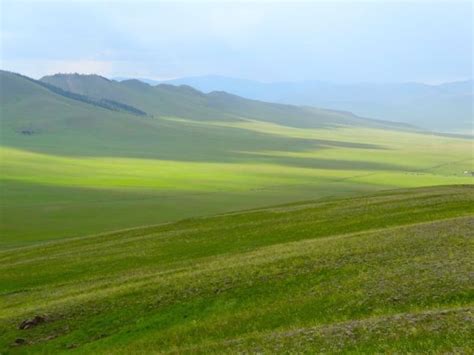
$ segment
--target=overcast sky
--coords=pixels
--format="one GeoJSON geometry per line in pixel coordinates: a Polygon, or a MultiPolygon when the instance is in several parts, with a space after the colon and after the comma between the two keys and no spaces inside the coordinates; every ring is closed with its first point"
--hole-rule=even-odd
{"type": "Polygon", "coordinates": [[[473,67],[472,29],[473,10],[471,1],[380,1],[358,2],[352,1],[260,2],[202,2],[114,1],[24,1],[1,0],[1,68],[22,73],[37,78],[43,75],[59,72],[97,73],[110,77],[120,76],[159,79],[211,74],[270,81],[320,80],[338,82],[392,82],[415,81],[433,83],[471,78],[473,67]]]}

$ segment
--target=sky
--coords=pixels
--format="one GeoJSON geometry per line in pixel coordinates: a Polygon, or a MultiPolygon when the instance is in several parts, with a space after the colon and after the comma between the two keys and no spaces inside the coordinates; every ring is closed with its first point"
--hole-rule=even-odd
{"type": "Polygon", "coordinates": [[[109,77],[136,77],[160,80],[187,76],[218,75],[272,82],[314,80],[344,83],[357,82],[415,82],[436,83],[473,78],[473,2],[452,0],[389,1],[385,0],[359,2],[347,0],[286,2],[280,1],[221,1],[217,2],[129,0],[113,1],[35,1],[1,0],[0,33],[0,68],[21,73],[35,78],[59,72],[95,73],[109,77]]]}

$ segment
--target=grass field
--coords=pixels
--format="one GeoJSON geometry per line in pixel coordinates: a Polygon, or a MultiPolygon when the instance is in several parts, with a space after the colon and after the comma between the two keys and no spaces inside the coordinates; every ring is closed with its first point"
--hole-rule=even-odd
{"type": "Polygon", "coordinates": [[[437,352],[470,352],[472,348],[473,317],[474,187],[467,185],[411,189],[381,192],[368,196],[289,204],[283,206],[205,218],[195,218],[172,223],[11,249],[0,252],[0,352],[14,353],[33,352],[54,353],[66,350],[81,353],[144,353],[154,351],[178,353],[265,352],[418,352],[427,350],[437,352]],[[18,330],[19,323],[36,315],[45,316],[45,322],[30,329],[18,330]]]}
{"type": "Polygon", "coordinates": [[[348,195],[390,188],[472,183],[472,177],[465,175],[464,170],[473,170],[472,144],[470,140],[373,129],[321,129],[315,130],[290,128],[267,123],[251,121],[224,127],[222,122],[198,123],[180,120],[156,119],[158,125],[167,125],[183,131],[205,132],[211,143],[235,135],[249,138],[239,146],[220,149],[220,144],[192,147],[196,140],[186,141],[186,137],[173,145],[189,151],[187,160],[177,151],[168,154],[162,150],[170,149],[166,145],[154,147],[149,156],[139,157],[140,151],[128,150],[129,157],[98,155],[96,147],[93,155],[81,150],[85,145],[80,145],[77,152],[58,154],[59,147],[39,144],[27,147],[0,147],[2,167],[2,224],[3,236],[0,247],[9,247],[39,241],[75,236],[180,219],[186,217],[259,207],[292,201],[348,195]],[[299,143],[293,145],[284,145],[292,139],[299,143]],[[266,141],[258,139],[264,130],[266,141]]]}

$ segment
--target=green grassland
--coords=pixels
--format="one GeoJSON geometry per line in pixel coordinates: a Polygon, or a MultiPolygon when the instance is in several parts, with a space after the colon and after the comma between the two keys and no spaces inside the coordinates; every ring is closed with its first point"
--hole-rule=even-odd
{"type": "Polygon", "coordinates": [[[62,75],[45,78],[40,82],[0,70],[0,144],[0,353],[9,353],[207,353],[422,352],[472,352],[473,313],[474,191],[472,176],[464,172],[474,170],[472,138],[430,134],[403,125],[357,117],[349,113],[252,101],[224,93],[203,94],[189,87],[151,86],[133,80],[120,83],[96,76],[62,75]],[[28,329],[18,329],[21,323],[38,315],[45,321],[28,329]]]}
{"type": "Polygon", "coordinates": [[[472,140],[460,137],[449,137],[399,129],[391,124],[358,118],[345,113],[255,102],[220,93],[207,96],[190,88],[169,86],[151,87],[134,81],[121,84],[98,77],[81,77],[64,88],[95,97],[101,92],[107,99],[120,100],[149,113],[144,117],[109,110],[59,95],[33,81],[2,71],[1,140],[0,155],[1,233],[0,248],[20,246],[32,243],[179,220],[186,217],[201,216],[303,200],[346,196],[392,188],[472,183],[472,177],[464,174],[464,170],[473,170],[472,140]]]}
{"type": "Polygon", "coordinates": [[[13,353],[40,352],[55,353],[67,350],[78,353],[163,353],[308,352],[434,352],[467,353],[472,351],[473,314],[474,190],[472,185],[384,191],[358,197],[303,202],[212,217],[187,219],[177,222],[87,237],[75,238],[0,251],[0,352],[13,353]],[[18,330],[19,323],[36,315],[44,316],[47,321],[30,329],[18,330]]]}
{"type": "MultiPolygon", "coordinates": [[[[188,161],[176,159],[51,154],[9,147],[1,147],[3,208],[2,217],[4,235],[2,245],[11,246],[34,241],[75,236],[147,224],[154,224],[190,216],[207,215],[227,211],[251,208],[298,200],[320,198],[378,190],[387,188],[472,183],[472,178],[463,172],[472,168],[471,142],[466,140],[364,129],[352,129],[350,138],[345,138],[346,131],[338,130],[311,132],[307,150],[277,147],[281,132],[273,137],[277,144],[259,149],[247,144],[219,159],[214,153],[214,161],[203,161],[190,153],[188,161]],[[363,143],[368,135],[372,137],[372,144],[363,143]],[[336,146],[340,142],[350,143],[350,147],[336,146]],[[326,146],[319,143],[319,136],[324,138],[326,146]]],[[[230,128],[252,133],[251,127],[244,125],[240,128],[230,128]]],[[[208,136],[214,133],[212,124],[205,124],[208,136]]],[[[194,141],[190,141],[186,147],[192,153],[194,141]]],[[[283,141],[300,130],[284,135],[283,141]]],[[[190,127],[192,123],[172,122],[190,127]]]]}

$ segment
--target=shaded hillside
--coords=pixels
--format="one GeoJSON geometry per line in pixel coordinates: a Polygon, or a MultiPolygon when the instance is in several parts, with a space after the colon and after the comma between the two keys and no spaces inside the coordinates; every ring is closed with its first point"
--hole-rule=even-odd
{"type": "Polygon", "coordinates": [[[299,352],[469,352],[474,346],[471,335],[473,331],[472,264],[474,220],[474,195],[472,186],[445,186],[388,192],[351,199],[297,203],[276,207],[122,231],[0,252],[0,286],[2,297],[0,308],[0,351],[56,353],[70,349],[94,354],[109,353],[165,352],[184,353],[263,352],[274,353],[299,352]],[[42,317],[40,322],[21,331],[19,324],[36,316],[42,317]]]}
{"type": "Polygon", "coordinates": [[[116,101],[105,99],[98,99],[68,91],[47,83],[35,80],[17,73],[5,72],[0,71],[2,75],[0,86],[2,102],[6,104],[8,103],[8,98],[20,94],[24,94],[31,90],[26,89],[27,85],[22,85],[21,80],[28,80],[35,84],[42,86],[56,94],[67,98],[114,111],[124,111],[124,112],[142,116],[146,116],[146,113],[133,107],[116,101]],[[22,86],[26,90],[21,89],[22,86]]]}

